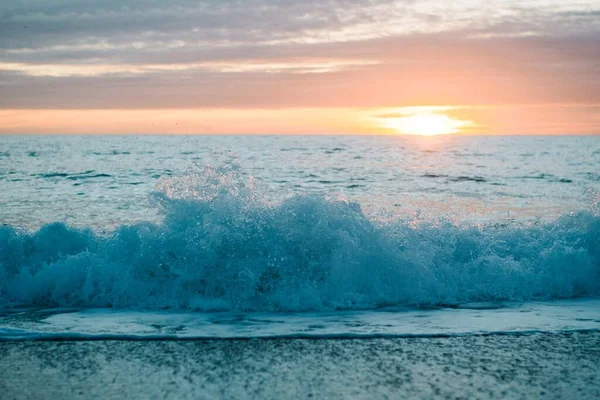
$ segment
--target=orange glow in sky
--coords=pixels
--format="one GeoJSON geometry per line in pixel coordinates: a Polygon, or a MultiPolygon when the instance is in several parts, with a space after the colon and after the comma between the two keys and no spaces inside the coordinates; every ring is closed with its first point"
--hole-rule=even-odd
{"type": "Polygon", "coordinates": [[[26,109],[0,110],[0,133],[63,134],[294,134],[420,135],[425,136],[449,134],[538,134],[551,135],[562,134],[566,131],[573,134],[592,134],[600,131],[600,107],[594,105],[575,107],[566,105],[548,106],[488,106],[377,108],[292,108],[270,109],[263,108],[235,109],[226,108],[168,109],[26,109]]]}
{"type": "Polygon", "coordinates": [[[468,121],[451,118],[447,115],[439,113],[435,113],[428,111],[413,111],[397,117],[384,118],[383,126],[393,130],[400,134],[427,136],[453,134],[462,132],[462,128],[473,125],[473,121],[468,121]]]}
{"type": "Polygon", "coordinates": [[[324,6],[319,0],[224,2],[218,0],[153,2],[150,8],[143,0],[124,0],[120,2],[28,1],[7,0],[0,3],[0,133],[126,134],[130,133],[167,134],[366,134],[429,136],[455,134],[600,134],[600,45],[599,2],[591,0],[564,1],[554,0],[496,2],[484,5],[474,0],[451,3],[439,0],[373,2],[361,0],[324,6]]]}

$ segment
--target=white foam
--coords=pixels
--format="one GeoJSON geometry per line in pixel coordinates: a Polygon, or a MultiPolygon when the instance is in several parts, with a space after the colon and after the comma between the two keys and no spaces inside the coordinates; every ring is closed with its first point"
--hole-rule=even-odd
{"type": "Polygon", "coordinates": [[[133,311],[105,309],[65,310],[36,310],[7,312],[0,320],[0,340],[73,339],[182,339],[282,338],[289,337],[323,338],[341,337],[356,338],[379,337],[444,336],[494,334],[517,334],[541,332],[563,332],[600,330],[600,299],[580,299],[547,302],[467,304],[456,308],[419,309],[411,308],[390,308],[372,311],[356,311],[301,313],[271,313],[263,312],[241,313],[230,312],[216,313],[153,311],[133,311]]]}

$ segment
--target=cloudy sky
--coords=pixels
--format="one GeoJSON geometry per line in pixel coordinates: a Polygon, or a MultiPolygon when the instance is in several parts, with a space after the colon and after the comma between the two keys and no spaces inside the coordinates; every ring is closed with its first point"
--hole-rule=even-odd
{"type": "Polygon", "coordinates": [[[147,0],[3,0],[0,4],[0,133],[405,133],[405,119],[420,115],[441,117],[453,122],[454,131],[466,133],[600,133],[600,2],[596,0],[464,1],[420,0],[381,1],[361,0],[253,0],[171,1],[147,0]]]}

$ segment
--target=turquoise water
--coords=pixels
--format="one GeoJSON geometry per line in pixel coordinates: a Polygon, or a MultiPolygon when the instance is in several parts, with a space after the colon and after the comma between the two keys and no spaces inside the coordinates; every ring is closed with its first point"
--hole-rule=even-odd
{"type": "Polygon", "coordinates": [[[14,307],[143,310],[157,316],[156,310],[195,312],[314,313],[354,312],[392,307],[458,307],[476,302],[489,304],[551,302],[559,299],[594,298],[600,296],[600,216],[598,212],[600,137],[441,137],[437,138],[284,136],[266,137],[163,137],[159,136],[97,137],[0,137],[0,305],[6,309],[14,307]]]}

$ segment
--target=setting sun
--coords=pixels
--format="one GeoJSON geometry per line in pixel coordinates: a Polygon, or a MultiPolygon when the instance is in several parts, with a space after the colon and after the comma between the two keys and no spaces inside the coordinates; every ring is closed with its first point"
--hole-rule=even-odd
{"type": "Polygon", "coordinates": [[[430,136],[459,133],[462,128],[471,125],[471,121],[458,120],[442,114],[424,113],[417,113],[411,115],[387,118],[383,125],[387,128],[392,129],[401,134],[430,136]]]}

